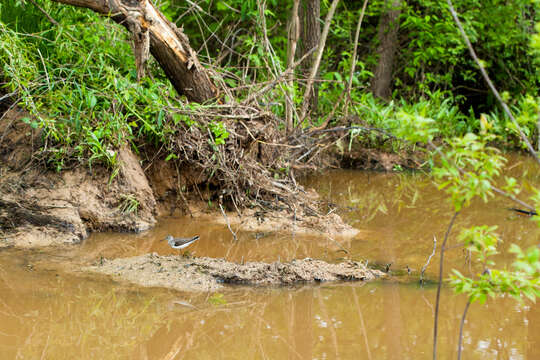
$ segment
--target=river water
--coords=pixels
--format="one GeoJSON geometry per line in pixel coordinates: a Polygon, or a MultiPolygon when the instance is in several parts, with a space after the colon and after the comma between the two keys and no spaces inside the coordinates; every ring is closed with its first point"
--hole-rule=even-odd
{"type": "MultiPolygon", "coordinates": [[[[35,251],[7,250],[0,251],[0,359],[431,359],[433,323],[436,288],[432,281],[423,287],[419,286],[417,274],[432,250],[434,236],[439,247],[452,214],[443,192],[437,190],[425,175],[406,173],[382,173],[339,170],[306,180],[306,185],[317,189],[323,198],[336,205],[329,208],[361,231],[357,237],[351,239],[290,235],[240,233],[236,243],[226,227],[189,219],[163,218],[155,229],[142,234],[94,234],[80,246],[69,249],[35,251]],[[346,257],[379,265],[389,264],[393,279],[368,283],[337,283],[280,288],[259,288],[229,285],[217,294],[179,292],[154,288],[141,288],[113,281],[106,277],[63,270],[66,264],[85,264],[103,257],[131,256],[151,252],[174,254],[161,239],[168,234],[201,234],[201,239],[190,248],[191,255],[221,257],[234,261],[246,260],[283,261],[307,256],[333,261],[346,257]]],[[[471,305],[464,331],[464,359],[540,359],[540,306],[527,302],[520,304],[507,297],[471,305]]],[[[475,225],[498,225],[498,233],[503,241],[498,261],[501,265],[512,263],[504,252],[512,242],[524,248],[540,243],[540,229],[528,218],[519,216],[507,210],[512,204],[502,198],[486,204],[478,200],[458,216],[454,229],[475,225]]],[[[466,299],[443,287],[439,328],[439,359],[455,359],[459,323],[466,299]]],[[[505,173],[519,178],[525,191],[540,184],[540,176],[531,161],[512,155],[505,173]]],[[[454,267],[467,274],[473,272],[462,249],[448,251],[445,274],[454,267]]],[[[435,256],[427,269],[428,279],[435,279],[439,264],[435,256]]],[[[449,240],[456,244],[455,231],[449,240]]]]}

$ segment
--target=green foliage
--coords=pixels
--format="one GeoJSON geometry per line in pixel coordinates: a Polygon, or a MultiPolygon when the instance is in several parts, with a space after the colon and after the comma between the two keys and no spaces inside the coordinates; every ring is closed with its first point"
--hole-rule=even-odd
{"type": "MultiPolygon", "coordinates": [[[[44,8],[53,18],[62,19],[61,25],[57,27],[49,23],[41,12],[34,11],[34,7],[11,0],[1,6],[9,11],[1,12],[0,35],[0,70],[6,80],[4,87],[6,92],[15,92],[31,116],[21,119],[33,128],[42,129],[47,146],[42,149],[41,155],[53,169],[60,171],[70,162],[77,161],[91,166],[96,163],[106,165],[113,170],[117,165],[117,149],[128,143],[132,145],[148,144],[168,148],[179,120],[190,126],[195,122],[188,116],[192,108],[179,99],[170,98],[176,91],[154,63],[149,63],[153,79],[145,78],[141,84],[136,83],[135,66],[127,32],[120,26],[92,12],[49,2],[43,4],[44,8]],[[180,114],[169,115],[166,109],[172,107],[184,111],[180,114]],[[33,34],[27,35],[16,31],[23,26],[33,34]]],[[[219,142],[227,137],[216,125],[219,142]]]]}
{"type": "Polygon", "coordinates": [[[484,226],[465,230],[460,237],[466,242],[467,249],[476,255],[476,260],[483,264],[482,273],[473,278],[466,277],[454,269],[450,282],[456,292],[466,294],[472,302],[478,301],[483,304],[488,298],[507,294],[522,302],[524,297],[534,302],[540,294],[540,249],[533,247],[525,251],[515,244],[511,245],[509,252],[515,254],[516,260],[512,265],[512,270],[490,269],[495,264],[491,257],[497,253],[496,248],[500,241],[493,233],[494,228],[484,226]]]}
{"type": "Polygon", "coordinates": [[[496,264],[490,258],[498,253],[497,250],[497,246],[500,241],[495,233],[497,226],[493,226],[489,227],[485,225],[483,226],[478,226],[462,230],[459,236],[459,240],[463,242],[466,248],[477,256],[477,261],[484,265],[484,268],[496,264]]]}
{"type": "Polygon", "coordinates": [[[215,306],[224,305],[228,304],[222,293],[215,293],[208,299],[209,303],[210,303],[215,306]]]}
{"type": "Polygon", "coordinates": [[[209,124],[209,128],[213,135],[213,143],[218,146],[221,145],[225,144],[225,140],[227,139],[229,135],[224,124],[220,122],[212,122],[209,124]]]}
{"type": "MultiPolygon", "coordinates": [[[[412,94],[423,93],[426,89],[450,91],[456,96],[473,96],[475,91],[485,88],[483,81],[465,46],[449,13],[446,2],[430,0],[409,1],[402,17],[402,30],[410,40],[401,51],[403,57],[399,60],[405,64],[400,74],[396,74],[398,87],[412,94]]],[[[528,47],[530,30],[534,25],[534,19],[539,10],[528,0],[516,0],[504,3],[491,0],[453,0],[454,4],[477,53],[484,62],[497,86],[509,91],[514,95],[524,92],[536,93],[540,82],[533,76],[534,70],[528,47]]]]}
{"type": "Polygon", "coordinates": [[[474,134],[469,133],[464,136],[447,140],[448,148],[440,157],[438,164],[433,170],[434,177],[437,182],[440,189],[445,189],[452,201],[455,211],[460,211],[462,207],[468,206],[473,198],[479,197],[487,202],[489,196],[493,196],[492,189],[492,184],[494,180],[500,173],[501,169],[505,162],[505,158],[501,155],[497,149],[486,146],[485,140],[474,134]]]}

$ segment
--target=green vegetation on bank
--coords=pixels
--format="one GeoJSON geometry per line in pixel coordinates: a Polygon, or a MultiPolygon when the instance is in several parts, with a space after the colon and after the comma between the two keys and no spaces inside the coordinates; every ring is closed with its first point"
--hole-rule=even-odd
{"type": "MultiPolygon", "coordinates": [[[[129,37],[124,28],[90,11],[57,4],[47,0],[39,3],[60,25],[53,24],[31,3],[18,0],[8,0],[0,4],[0,60],[3,92],[13,94],[34,117],[24,120],[34,127],[43,128],[48,143],[41,155],[51,167],[60,170],[71,160],[91,164],[101,163],[114,168],[117,150],[122,144],[168,146],[178,121],[190,122],[189,111],[200,106],[175,97],[175,91],[155,62],[150,62],[150,76],[137,85],[133,58],[129,37]],[[183,109],[182,115],[171,113],[170,108],[183,109]]],[[[337,107],[334,117],[338,122],[380,128],[399,136],[415,128],[406,126],[423,121],[431,127],[434,137],[448,138],[487,131],[497,136],[496,141],[506,146],[520,147],[517,130],[492,100],[443,3],[424,0],[407,2],[401,15],[399,56],[395,66],[393,99],[388,103],[374,98],[368,87],[376,61],[376,30],[383,3],[379,0],[369,4],[360,36],[358,58],[348,109],[337,107]],[[472,84],[482,93],[481,100],[463,90],[472,84]],[[346,112],[357,115],[351,120],[340,120],[346,112]]],[[[268,2],[263,23],[257,1],[237,1],[226,2],[199,1],[200,12],[173,3],[159,2],[162,10],[172,19],[182,18],[180,22],[203,61],[220,67],[221,76],[231,88],[272,80],[271,68],[282,72],[286,67],[287,21],[291,7],[276,0],[268,2]],[[262,43],[265,22],[271,53],[262,43]]],[[[503,5],[491,1],[464,0],[455,2],[462,12],[467,29],[496,84],[501,87],[527,136],[536,145],[538,137],[538,99],[540,74],[530,41],[539,12],[537,4],[522,0],[503,5]],[[484,21],[488,13],[490,21],[484,21]]],[[[323,122],[345,90],[352,55],[351,43],[361,2],[342,2],[333,21],[320,70],[319,105],[311,120],[314,126],[323,122]]],[[[272,104],[269,108],[278,116],[284,118],[283,86],[263,94],[260,102],[272,104]]],[[[351,135],[367,147],[381,146],[372,135],[352,131],[351,135]]],[[[211,129],[218,145],[224,142],[226,131],[217,122],[211,129]]],[[[303,84],[295,83],[295,104],[302,103],[303,84]]],[[[322,18],[329,4],[323,1],[321,5],[322,18]]],[[[241,101],[247,90],[234,92],[241,101]]],[[[538,44],[537,34],[531,41],[538,44]]]]}

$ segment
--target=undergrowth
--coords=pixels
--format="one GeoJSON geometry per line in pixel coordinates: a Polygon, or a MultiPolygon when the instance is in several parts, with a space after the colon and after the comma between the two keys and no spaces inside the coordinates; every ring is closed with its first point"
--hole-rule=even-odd
{"type": "MultiPolygon", "coordinates": [[[[4,12],[0,26],[0,57],[1,69],[4,79],[3,92],[13,93],[15,98],[33,117],[22,119],[35,128],[43,129],[45,144],[40,155],[53,169],[60,170],[73,160],[90,165],[98,163],[115,168],[118,148],[129,143],[135,147],[146,143],[158,146],[168,143],[168,135],[174,133],[174,122],[182,120],[184,116],[172,116],[163,110],[171,103],[178,108],[186,107],[181,100],[175,100],[174,89],[155,64],[149,66],[153,78],[147,78],[140,84],[136,83],[135,66],[127,33],[122,27],[90,12],[47,2],[45,8],[53,18],[62,19],[62,24],[58,27],[43,19],[43,14],[30,11],[26,14],[14,12],[20,16],[7,21],[4,12]],[[33,23],[32,28],[25,27],[27,22],[33,23]],[[18,32],[22,28],[32,33],[18,32]]],[[[31,9],[30,5],[19,5],[31,9]]]]}
{"type": "MultiPolygon", "coordinates": [[[[177,137],[180,125],[188,129],[193,126],[200,128],[200,133],[217,153],[230,134],[218,114],[201,122],[201,115],[206,106],[188,103],[177,96],[175,90],[154,61],[150,60],[149,75],[140,84],[136,83],[135,66],[128,33],[124,28],[92,12],[47,1],[40,4],[60,25],[53,24],[33,5],[16,0],[7,0],[0,5],[0,60],[3,92],[13,94],[12,98],[32,114],[23,120],[33,127],[43,129],[44,145],[38,155],[49,167],[60,171],[74,161],[91,167],[95,164],[101,164],[113,169],[117,166],[117,150],[128,143],[134,150],[147,146],[159,149],[167,160],[179,158],[177,137]]],[[[349,109],[339,108],[335,114],[336,124],[346,121],[353,126],[358,125],[381,129],[393,135],[405,134],[408,140],[418,126],[429,126],[434,138],[448,138],[487,131],[497,136],[496,141],[508,147],[520,147],[515,127],[500,111],[479,115],[472,112],[465,114],[459,110],[459,101],[442,92],[429,93],[413,103],[403,100],[395,100],[387,103],[374,99],[367,89],[371,74],[361,61],[353,77],[353,88],[349,109]],[[355,116],[345,118],[345,112],[355,116]]],[[[349,58],[345,56],[334,70],[322,74],[320,112],[304,123],[304,127],[320,125],[344,90],[349,58]]],[[[513,106],[523,130],[535,143],[538,136],[537,124],[538,102],[531,96],[524,96],[514,102],[513,106]]],[[[398,151],[411,146],[411,141],[385,142],[385,138],[373,132],[357,131],[352,129],[349,137],[363,146],[398,151]]],[[[229,62],[223,66],[224,81],[232,86],[267,80],[260,71],[241,79],[242,71],[238,64],[229,62]]],[[[264,66],[264,48],[254,37],[244,36],[242,46],[253,46],[249,61],[264,66]]],[[[277,119],[283,119],[283,90],[275,89],[264,94],[264,100],[280,102],[269,107],[277,119]]],[[[279,54],[273,56],[279,71],[285,70],[279,54]]],[[[300,104],[302,100],[302,91],[296,91],[295,103],[300,104]]],[[[236,91],[239,101],[248,92],[236,91]]],[[[212,160],[219,166],[219,155],[212,160]]]]}

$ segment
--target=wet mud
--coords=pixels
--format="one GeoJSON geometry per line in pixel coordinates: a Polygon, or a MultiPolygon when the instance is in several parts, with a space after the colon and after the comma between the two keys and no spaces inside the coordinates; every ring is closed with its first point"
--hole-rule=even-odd
{"type": "Polygon", "coordinates": [[[97,264],[83,269],[85,271],[95,272],[110,275],[117,280],[121,280],[147,287],[164,287],[184,291],[215,291],[221,288],[225,284],[239,284],[261,286],[268,286],[291,285],[302,283],[337,281],[367,281],[376,279],[387,275],[380,271],[369,269],[360,262],[350,261],[334,264],[308,258],[289,262],[275,262],[271,263],[259,262],[234,263],[225,260],[205,257],[197,258],[191,258],[180,256],[162,256],[155,254],[148,254],[140,256],[127,258],[107,259],[100,259],[97,264]]]}

